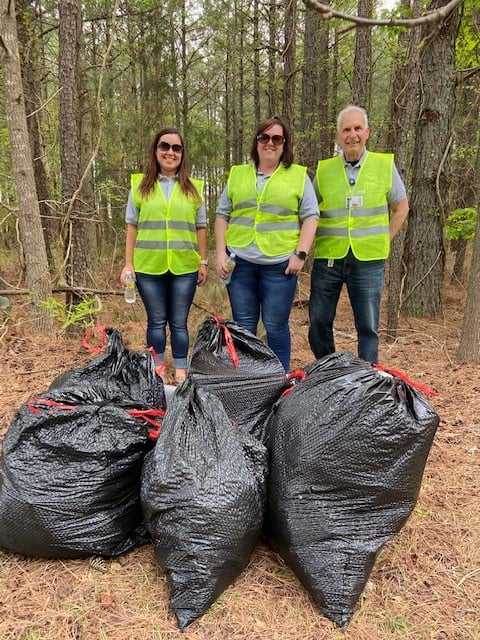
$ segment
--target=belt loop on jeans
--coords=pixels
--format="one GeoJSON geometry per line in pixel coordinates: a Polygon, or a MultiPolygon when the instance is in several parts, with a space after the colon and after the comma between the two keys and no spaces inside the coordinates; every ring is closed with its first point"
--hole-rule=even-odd
{"type": "Polygon", "coordinates": [[[334,265],[334,259],[330,258],[329,258],[327,262],[327,267],[333,267],[334,265]]]}

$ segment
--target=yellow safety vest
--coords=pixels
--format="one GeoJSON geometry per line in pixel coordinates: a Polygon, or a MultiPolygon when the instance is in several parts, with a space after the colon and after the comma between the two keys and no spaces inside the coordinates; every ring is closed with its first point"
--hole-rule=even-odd
{"type": "MultiPolygon", "coordinates": [[[[193,197],[188,197],[182,193],[179,183],[176,181],[170,198],[167,204],[161,185],[156,181],[154,191],[145,199],[138,190],[144,174],[132,174],[131,179],[132,201],[139,210],[136,241],[134,251],[134,271],[155,275],[160,275],[169,271],[176,275],[191,273],[198,270],[201,257],[198,251],[196,228],[196,213],[198,206],[193,197]]],[[[203,190],[203,181],[191,179],[201,198],[203,190]]]]}
{"type": "Polygon", "coordinates": [[[368,152],[360,169],[355,185],[349,185],[342,155],[318,162],[316,177],[318,190],[322,197],[320,212],[315,242],[315,258],[328,258],[339,259],[345,257],[350,248],[357,259],[365,261],[388,258],[390,249],[388,193],[392,187],[393,175],[393,155],[368,152]]]}
{"type": "Polygon", "coordinates": [[[293,163],[288,169],[281,164],[269,178],[259,195],[257,188],[257,175],[253,163],[244,165],[236,165],[231,168],[228,180],[228,194],[232,203],[232,211],[226,234],[227,244],[234,248],[245,247],[255,242],[263,254],[270,257],[280,256],[292,252],[296,249],[300,232],[299,203],[303,195],[307,168],[293,163]]]}

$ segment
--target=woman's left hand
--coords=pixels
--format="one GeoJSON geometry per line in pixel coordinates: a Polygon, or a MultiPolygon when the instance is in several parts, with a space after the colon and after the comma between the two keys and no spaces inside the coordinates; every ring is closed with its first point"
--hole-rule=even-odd
{"type": "Polygon", "coordinates": [[[199,286],[203,286],[207,282],[208,276],[208,266],[206,265],[200,265],[198,270],[197,281],[197,285],[199,286]]]}
{"type": "Polygon", "coordinates": [[[306,262],[294,254],[290,257],[288,265],[285,271],[285,275],[299,275],[305,263],[306,262]]]}

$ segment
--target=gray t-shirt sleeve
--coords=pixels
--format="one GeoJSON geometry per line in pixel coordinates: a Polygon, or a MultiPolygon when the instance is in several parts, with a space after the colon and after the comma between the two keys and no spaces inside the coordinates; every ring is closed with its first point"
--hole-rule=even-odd
{"type": "Polygon", "coordinates": [[[318,202],[312,182],[309,176],[306,174],[305,179],[304,192],[299,204],[299,217],[302,222],[306,219],[312,217],[319,218],[319,213],[318,202]]]}
{"type": "Polygon", "coordinates": [[[215,216],[224,220],[229,221],[232,209],[232,203],[229,197],[228,192],[228,183],[224,188],[222,192],[218,201],[215,216]]]}
{"type": "Polygon", "coordinates": [[[395,164],[393,166],[392,187],[387,195],[387,198],[389,205],[394,205],[398,203],[406,197],[406,189],[395,164]]]}
{"type": "Polygon", "coordinates": [[[199,228],[203,228],[207,227],[207,218],[205,205],[206,204],[202,203],[196,212],[196,227],[199,228]]]}
{"type": "Polygon", "coordinates": [[[127,206],[126,204],[125,220],[126,224],[130,224],[137,225],[138,223],[138,217],[139,211],[133,202],[131,189],[128,196],[127,206]]]}

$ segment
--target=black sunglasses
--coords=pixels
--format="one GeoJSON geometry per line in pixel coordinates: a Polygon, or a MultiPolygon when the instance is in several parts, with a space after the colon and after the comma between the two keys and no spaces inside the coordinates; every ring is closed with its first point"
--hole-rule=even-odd
{"type": "Polygon", "coordinates": [[[262,134],[257,135],[256,140],[257,138],[257,141],[265,144],[268,143],[271,139],[272,143],[276,146],[279,146],[285,142],[285,138],[281,135],[274,135],[270,136],[266,133],[262,133],[262,134]]]}
{"type": "Polygon", "coordinates": [[[183,152],[183,146],[180,144],[174,144],[170,145],[170,144],[164,141],[160,141],[157,145],[157,149],[160,149],[161,151],[168,152],[171,148],[173,152],[178,154],[183,152]]]}

